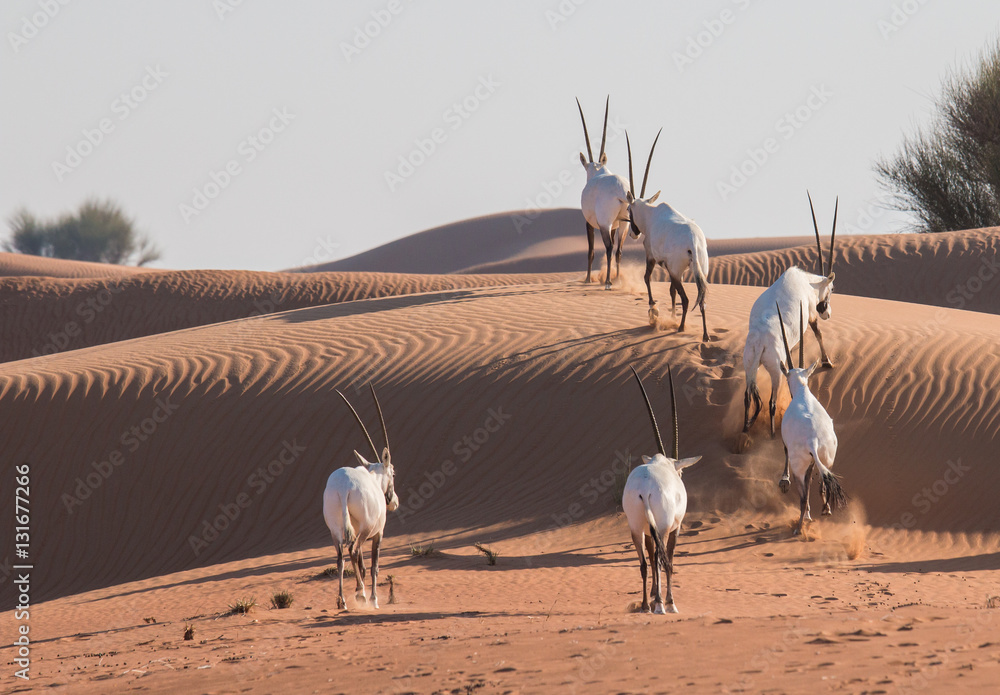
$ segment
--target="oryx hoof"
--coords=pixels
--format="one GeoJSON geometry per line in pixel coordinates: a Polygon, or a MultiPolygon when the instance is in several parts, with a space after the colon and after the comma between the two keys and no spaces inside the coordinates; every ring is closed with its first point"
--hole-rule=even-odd
{"type": "Polygon", "coordinates": [[[346,609],[346,604],[345,600],[343,596],[339,596],[337,600],[337,608],[340,609],[346,609]]]}
{"type": "Polygon", "coordinates": [[[366,594],[362,592],[356,592],[356,600],[360,606],[366,606],[368,603],[368,599],[366,594]]]}
{"type": "Polygon", "coordinates": [[[650,305],[648,314],[649,318],[649,323],[651,326],[655,326],[659,317],[659,313],[655,305],[650,305]]]}
{"type": "Polygon", "coordinates": [[[790,479],[787,477],[782,477],[778,484],[779,488],[782,493],[787,493],[790,488],[790,479]]]}
{"type": "Polygon", "coordinates": [[[369,601],[369,606],[374,609],[378,609],[379,607],[377,597],[373,596],[370,602],[369,601]]]}
{"type": "Polygon", "coordinates": [[[652,614],[663,615],[667,613],[667,611],[663,603],[657,602],[652,614]]]}
{"type": "Polygon", "coordinates": [[[824,359],[821,364],[822,368],[831,369],[835,367],[834,363],[828,359],[824,359]]]}
{"type": "Polygon", "coordinates": [[[794,536],[798,536],[802,534],[802,526],[800,525],[793,530],[792,535],[794,536]]]}
{"type": "Polygon", "coordinates": [[[678,609],[674,603],[671,603],[666,606],[666,612],[674,614],[679,613],[678,609]]]}
{"type": "Polygon", "coordinates": [[[612,288],[612,284],[610,280],[606,280],[605,285],[605,289],[607,290],[611,290],[612,288]]]}
{"type": "Polygon", "coordinates": [[[831,508],[827,506],[823,508],[821,514],[824,516],[831,516],[832,512],[831,508]]]}

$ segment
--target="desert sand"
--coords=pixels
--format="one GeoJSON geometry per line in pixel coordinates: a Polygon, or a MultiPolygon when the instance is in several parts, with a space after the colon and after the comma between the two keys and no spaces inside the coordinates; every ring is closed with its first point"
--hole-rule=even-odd
{"type": "MultiPolygon", "coordinates": [[[[996,457],[1000,422],[1000,277],[989,275],[1000,238],[998,229],[931,236],[847,237],[838,241],[833,317],[822,329],[836,367],[813,376],[813,390],[834,419],[840,443],[835,469],[850,499],[849,508],[813,522],[803,539],[791,536],[797,501],[777,490],[783,455],[762,414],[748,452],[736,453],[743,413],[742,349],[750,305],[786,263],[815,264],[815,249],[799,241],[764,243],[713,259],[707,314],[712,342],[700,343],[700,316],[681,334],[665,308],[668,287],[656,282],[662,324],[649,327],[640,265],[627,261],[613,290],[582,283],[586,238],[573,226],[583,245],[571,273],[546,264],[564,233],[494,249],[505,274],[444,274],[491,262],[469,251],[448,266],[410,252],[415,267],[311,273],[200,271],[85,274],[66,264],[0,280],[4,361],[0,366],[7,481],[24,461],[31,465],[31,681],[15,680],[13,576],[0,584],[6,691],[66,688],[74,692],[992,692],[1000,681],[1000,469],[996,457]],[[321,512],[322,489],[331,470],[349,464],[365,441],[333,389],[341,388],[376,432],[368,381],[376,383],[388,426],[402,508],[389,516],[381,561],[380,608],[336,609],[336,583],[323,572],[336,562],[321,512]],[[642,596],[638,564],[616,494],[629,465],[656,448],[629,364],[641,373],[661,423],[669,422],[668,363],[678,386],[681,455],[705,457],[684,475],[690,499],[676,559],[678,616],[633,613],[642,596]],[[82,324],[65,349],[33,356],[72,320],[82,324]],[[95,297],[109,300],[87,323],[77,308],[95,297]],[[247,615],[229,614],[230,605],[252,596],[258,604],[247,615]],[[279,589],[295,597],[287,610],[267,605],[279,589]],[[500,552],[494,567],[473,546],[479,541],[500,552]]],[[[442,233],[428,254],[446,255],[484,222],[442,233]]],[[[15,514],[10,494],[0,501],[3,519],[15,514]]],[[[819,356],[810,338],[806,359],[819,356]]]]}

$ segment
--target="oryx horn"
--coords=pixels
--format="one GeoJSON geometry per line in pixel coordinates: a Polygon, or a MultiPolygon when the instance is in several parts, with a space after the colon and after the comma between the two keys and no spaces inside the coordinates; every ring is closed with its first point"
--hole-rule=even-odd
{"type": "Polygon", "coordinates": [[[381,458],[364,424],[355,409],[341,391],[335,390],[338,395],[342,398],[352,412],[374,453],[376,461],[380,461],[381,458]]]}
{"type": "Polygon", "coordinates": [[[784,329],[783,320],[780,309],[776,301],[776,308],[778,312],[779,323],[788,366],[788,370],[794,369],[794,365],[792,358],[786,334],[784,329]]]}
{"type": "Polygon", "coordinates": [[[799,326],[800,330],[799,353],[799,367],[804,369],[804,328],[803,307],[800,302],[800,307],[799,326]]]}
{"type": "Polygon", "coordinates": [[[599,158],[598,159],[598,163],[604,157],[605,151],[606,138],[607,130],[608,118],[609,100],[610,98],[608,94],[606,101],[606,109],[605,111],[601,145],[599,158]]]}
{"type": "Polygon", "coordinates": [[[578,97],[576,100],[583,125],[584,132],[586,143],[589,162],[593,163],[594,161],[586,123],[584,115],[578,97]]]}
{"type": "MultiPolygon", "coordinates": [[[[385,443],[386,452],[391,452],[387,432],[386,426],[383,415],[373,384],[370,382],[369,384],[376,407],[378,416],[381,424],[385,443]]],[[[391,453],[387,458],[391,461],[391,453]]]]}
{"type": "Polygon", "coordinates": [[[658,450],[661,455],[666,456],[665,450],[663,444],[652,408],[645,390],[640,378],[634,367],[630,366],[640,387],[647,409],[653,429],[657,444],[658,450]]]}
{"type": "Polygon", "coordinates": [[[646,166],[640,194],[640,198],[644,198],[647,181],[651,163],[652,156],[659,137],[662,132],[662,127],[658,132],[650,151],[646,166]]]}
{"type": "Polygon", "coordinates": [[[632,157],[629,138],[626,129],[625,133],[627,146],[628,156],[629,183],[632,196],[635,200],[634,180],[633,173],[632,157]]]}
{"type": "Polygon", "coordinates": [[[839,206],[839,197],[838,195],[835,204],[835,208],[831,238],[831,243],[829,255],[828,269],[828,273],[832,273],[833,271],[835,238],[837,219],[837,214],[839,206]]]}
{"type": "Polygon", "coordinates": [[[679,435],[678,418],[674,388],[671,369],[668,364],[668,376],[670,388],[673,426],[673,459],[679,460],[679,435]]]}
{"type": "Polygon", "coordinates": [[[826,276],[826,271],[824,255],[822,249],[815,212],[811,195],[807,189],[807,196],[809,200],[810,207],[816,240],[820,267],[820,274],[826,276]]]}

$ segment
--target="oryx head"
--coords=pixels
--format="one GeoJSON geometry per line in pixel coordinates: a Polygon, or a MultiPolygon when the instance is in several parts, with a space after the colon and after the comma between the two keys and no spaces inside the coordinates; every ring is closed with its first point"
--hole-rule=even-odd
{"type": "Polygon", "coordinates": [[[350,409],[359,425],[375,456],[375,463],[369,462],[355,450],[354,453],[359,463],[366,468],[374,475],[379,482],[385,497],[387,511],[395,511],[399,505],[399,501],[394,489],[394,469],[392,464],[386,426],[383,415],[373,386],[370,382],[370,387],[382,428],[385,445],[380,455],[359,415],[343,393],[338,390],[335,391],[344,401],[350,409]]]}
{"type": "Polygon", "coordinates": [[[578,98],[576,99],[583,126],[587,149],[587,158],[581,151],[580,156],[581,163],[587,171],[588,177],[606,164],[607,160],[607,156],[605,152],[608,119],[609,95],[606,101],[606,105],[600,152],[599,157],[597,162],[594,160],[588,131],[584,115],[578,98]]]}
{"type": "MultiPolygon", "coordinates": [[[[701,456],[679,459],[679,440],[678,417],[671,368],[667,365],[672,411],[673,437],[673,444],[672,457],[667,457],[651,405],[642,383],[634,367],[630,367],[640,387],[656,440],[659,454],[665,462],[672,464],[675,471],[681,476],[684,469],[696,463],[701,460],[701,456]]],[[[643,464],[655,460],[657,456],[652,457],[642,456],[643,464]]]]}
{"type": "Polygon", "coordinates": [[[839,204],[839,195],[836,201],[831,236],[829,259],[828,264],[824,257],[815,213],[811,196],[807,190],[813,221],[818,253],[818,270],[823,279],[818,282],[811,284],[817,293],[817,302],[815,308],[816,313],[825,320],[830,318],[832,314],[830,303],[835,275],[833,270],[835,235],[836,231],[837,215],[839,204]]]}
{"type": "Polygon", "coordinates": [[[808,389],[808,380],[820,364],[818,359],[808,368],[804,368],[804,311],[803,306],[799,304],[799,327],[800,331],[799,348],[799,368],[794,367],[780,308],[776,301],[780,330],[786,358],[786,362],[780,363],[781,369],[787,378],[790,392],[793,398],[803,389],[808,389]]]}
{"type": "Polygon", "coordinates": [[[626,137],[628,156],[630,190],[627,195],[627,200],[621,202],[628,208],[628,219],[631,233],[634,238],[639,238],[643,232],[641,225],[645,224],[645,210],[655,202],[660,194],[660,190],[647,199],[644,197],[652,158],[658,138],[662,132],[662,127],[653,142],[647,161],[639,197],[637,199],[635,192],[632,160],[630,142],[626,131],[626,137]]]}

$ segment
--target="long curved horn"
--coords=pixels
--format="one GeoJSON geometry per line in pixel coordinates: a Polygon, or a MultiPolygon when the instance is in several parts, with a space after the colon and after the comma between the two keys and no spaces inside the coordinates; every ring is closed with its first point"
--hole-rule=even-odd
{"type": "Polygon", "coordinates": [[[668,364],[668,379],[669,379],[673,427],[673,456],[674,460],[679,460],[679,437],[678,416],[671,368],[668,364]]]}
{"type": "Polygon", "coordinates": [[[606,102],[606,108],[604,118],[604,122],[602,134],[602,138],[600,151],[600,155],[598,161],[603,159],[605,152],[605,148],[607,129],[608,119],[609,99],[610,97],[608,95],[606,102]]]}
{"type": "Polygon", "coordinates": [[[832,231],[831,236],[831,243],[829,255],[829,261],[827,270],[828,274],[833,272],[835,235],[836,233],[837,215],[839,204],[839,195],[836,200],[832,231]]]}
{"type": "Polygon", "coordinates": [[[657,444],[658,450],[660,454],[666,456],[665,451],[652,408],[645,390],[640,378],[635,369],[630,366],[642,392],[653,429],[657,444]]]}
{"type": "Polygon", "coordinates": [[[576,100],[580,114],[583,126],[589,160],[590,164],[594,162],[589,136],[585,119],[578,97],[576,100]]]}
{"type": "Polygon", "coordinates": [[[659,137],[662,132],[662,127],[656,137],[650,151],[645,171],[639,198],[644,198],[648,176],[650,168],[652,156],[659,137]]]}
{"type": "Polygon", "coordinates": [[[820,267],[820,274],[826,276],[825,260],[821,245],[818,228],[813,203],[810,192],[807,189],[807,194],[809,201],[816,240],[820,267]]]}
{"type": "Polygon", "coordinates": [[[381,458],[364,424],[355,409],[341,391],[335,390],[337,394],[341,397],[350,409],[363,432],[374,453],[376,461],[381,461],[381,458]]]}
{"type": "Polygon", "coordinates": [[[804,326],[803,307],[800,302],[800,307],[799,326],[800,330],[799,353],[799,367],[804,369],[804,326]]]}
{"type": "Polygon", "coordinates": [[[778,314],[780,328],[788,366],[790,371],[794,366],[786,334],[784,329],[783,320],[777,301],[776,303],[776,307],[778,314]]]}
{"type": "Polygon", "coordinates": [[[378,415],[382,428],[385,445],[387,451],[391,451],[388,438],[386,426],[381,408],[375,392],[373,384],[369,382],[370,389],[375,403],[378,415]]]}
{"type": "Polygon", "coordinates": [[[629,181],[630,189],[633,199],[635,199],[634,179],[633,174],[632,155],[627,130],[625,132],[628,154],[628,159],[629,181]]]}

